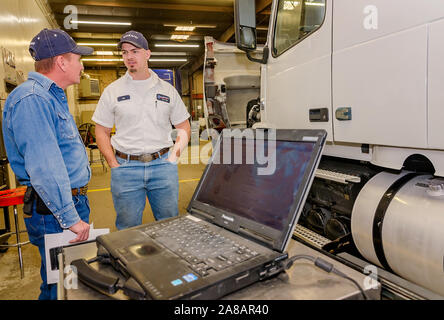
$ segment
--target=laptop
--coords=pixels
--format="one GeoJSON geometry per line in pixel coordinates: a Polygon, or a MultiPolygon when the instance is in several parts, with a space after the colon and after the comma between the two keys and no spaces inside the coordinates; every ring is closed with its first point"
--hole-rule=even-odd
{"type": "Polygon", "coordinates": [[[184,215],[99,236],[96,240],[98,249],[97,260],[111,264],[121,277],[111,277],[92,268],[82,259],[71,262],[77,267],[79,279],[86,284],[108,295],[115,294],[119,289],[131,299],[217,299],[251,284],[275,275],[283,271],[282,261],[288,258],[286,249],[302,210],[320,160],[326,137],[325,130],[248,130],[224,131],[215,144],[213,152],[184,215]]]}

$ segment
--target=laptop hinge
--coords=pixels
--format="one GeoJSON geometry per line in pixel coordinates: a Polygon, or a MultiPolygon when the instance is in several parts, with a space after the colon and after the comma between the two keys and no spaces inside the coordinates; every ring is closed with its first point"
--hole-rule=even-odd
{"type": "Polygon", "coordinates": [[[239,234],[242,234],[255,239],[256,240],[262,243],[266,243],[267,244],[271,247],[274,248],[274,243],[273,239],[270,238],[257,233],[253,231],[241,226],[239,229],[239,234]]]}
{"type": "Polygon", "coordinates": [[[200,210],[193,208],[190,210],[190,214],[191,213],[203,216],[205,218],[212,221],[213,220],[216,218],[212,215],[200,210]]]}

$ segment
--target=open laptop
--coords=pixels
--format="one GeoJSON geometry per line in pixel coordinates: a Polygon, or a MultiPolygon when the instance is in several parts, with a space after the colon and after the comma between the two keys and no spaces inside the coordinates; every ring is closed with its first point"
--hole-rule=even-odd
{"type": "Polygon", "coordinates": [[[88,266],[85,260],[76,260],[71,263],[77,267],[79,279],[88,285],[106,294],[114,294],[119,288],[132,299],[217,299],[248,285],[283,271],[282,261],[288,257],[285,251],[301,212],[315,175],[326,137],[325,130],[258,130],[241,131],[224,131],[215,144],[212,156],[192,197],[185,215],[111,233],[97,237],[98,258],[111,264],[123,277],[118,278],[99,273],[88,266]]]}

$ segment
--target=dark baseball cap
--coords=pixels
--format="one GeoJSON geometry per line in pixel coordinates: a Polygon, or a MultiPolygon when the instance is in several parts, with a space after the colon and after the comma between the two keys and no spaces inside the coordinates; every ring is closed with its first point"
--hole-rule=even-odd
{"type": "Polygon", "coordinates": [[[34,60],[37,61],[49,58],[63,54],[68,53],[72,53],[82,55],[89,55],[93,53],[94,49],[90,47],[78,46],[71,36],[70,36],[64,31],[60,29],[49,29],[45,28],[36,35],[32,40],[29,47],[29,51],[34,60]]]}
{"type": "Polygon", "coordinates": [[[148,50],[148,43],[145,37],[139,32],[131,30],[122,35],[118,44],[118,49],[121,50],[121,47],[123,43],[129,43],[139,48],[144,48],[142,49],[148,50]]]}

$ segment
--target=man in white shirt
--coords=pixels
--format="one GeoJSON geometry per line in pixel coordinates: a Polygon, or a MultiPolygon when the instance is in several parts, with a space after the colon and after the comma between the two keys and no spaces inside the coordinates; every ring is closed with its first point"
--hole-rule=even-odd
{"type": "Polygon", "coordinates": [[[190,136],[189,114],[176,89],[168,83],[160,79],[147,65],[151,53],[148,47],[148,42],[142,34],[136,31],[129,31],[121,37],[118,47],[122,52],[124,63],[128,70],[124,76],[112,83],[104,90],[92,119],[96,124],[96,140],[99,148],[111,169],[111,190],[116,214],[116,227],[120,230],[141,224],[147,196],[156,221],[178,215],[178,179],[177,164],[181,151],[187,146],[190,136]],[[174,146],[171,137],[172,125],[179,131],[174,146]],[[117,132],[111,138],[111,131],[114,125],[117,132]]]}

